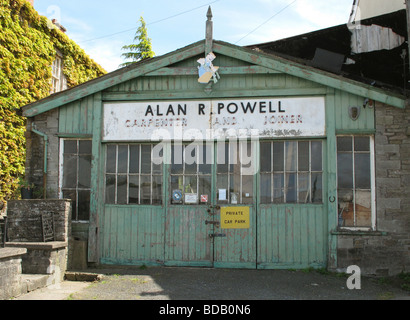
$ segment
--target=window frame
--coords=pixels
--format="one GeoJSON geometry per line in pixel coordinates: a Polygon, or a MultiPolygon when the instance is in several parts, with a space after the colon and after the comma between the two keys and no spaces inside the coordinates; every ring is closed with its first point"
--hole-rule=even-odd
{"type": "Polygon", "coordinates": [[[367,134],[341,134],[336,136],[336,179],[337,201],[337,218],[339,219],[340,212],[339,205],[339,168],[338,159],[339,151],[337,148],[337,142],[338,138],[347,137],[352,138],[352,170],[353,188],[352,186],[353,196],[354,220],[356,225],[356,205],[355,198],[356,190],[369,190],[365,189],[356,188],[355,181],[355,154],[360,154],[369,153],[370,161],[370,190],[371,196],[370,200],[371,210],[370,209],[371,216],[370,220],[371,222],[371,226],[340,226],[338,221],[337,228],[340,230],[363,231],[377,231],[376,216],[376,189],[375,156],[375,136],[367,134]],[[362,137],[369,137],[369,152],[364,152],[360,151],[356,152],[354,148],[355,144],[355,138],[359,138],[362,137]]]}
{"type": "Polygon", "coordinates": [[[271,156],[271,170],[267,171],[262,171],[261,161],[262,159],[261,151],[259,155],[260,174],[259,189],[261,189],[262,179],[262,175],[270,175],[271,194],[271,198],[270,202],[262,202],[262,195],[259,191],[259,201],[261,205],[323,205],[325,200],[324,197],[325,193],[324,174],[325,176],[324,165],[324,140],[320,139],[289,139],[285,140],[266,140],[260,141],[260,144],[270,144],[271,156]],[[299,170],[300,163],[299,162],[299,143],[304,142],[309,143],[309,149],[308,170],[299,170]],[[314,170],[312,164],[312,143],[317,142],[321,143],[321,171],[314,170]],[[275,143],[283,143],[283,166],[282,170],[274,170],[274,149],[273,147],[275,143]],[[295,165],[295,169],[287,169],[286,148],[286,144],[291,142],[296,143],[295,165]],[[313,202],[312,185],[312,174],[321,174],[321,194],[320,201],[313,202]],[[294,173],[296,182],[295,185],[296,200],[292,202],[288,202],[287,199],[288,187],[286,181],[286,176],[294,173]],[[281,189],[283,201],[277,202],[274,197],[275,175],[281,175],[283,179],[283,185],[281,189]],[[309,182],[307,190],[300,190],[300,175],[306,175],[307,173],[309,182]],[[301,192],[307,192],[309,195],[309,201],[301,202],[300,199],[301,192]]]}
{"type": "MultiPolygon", "coordinates": [[[[154,164],[152,160],[152,152],[154,147],[161,144],[149,143],[140,143],[136,142],[129,143],[123,142],[125,143],[109,143],[105,144],[104,165],[104,205],[131,206],[164,206],[164,188],[165,188],[163,179],[164,175],[164,163],[160,164],[161,170],[161,174],[154,173],[153,168],[154,164]],[[142,146],[151,146],[151,154],[150,173],[142,173],[142,146]],[[127,172],[118,172],[118,163],[119,147],[121,146],[127,146],[127,172]],[[138,152],[138,173],[130,173],[130,146],[138,146],[139,151],[138,152]],[[126,176],[126,203],[118,203],[118,176],[126,176]],[[141,182],[143,177],[150,177],[150,196],[149,203],[143,203],[143,200],[141,196],[141,182]],[[111,146],[116,146],[115,173],[107,171],[107,165],[108,147],[111,146]],[[138,203],[134,203],[130,202],[130,177],[138,177],[138,203]],[[107,202],[107,175],[115,175],[114,192],[114,203],[107,202]],[[160,177],[161,185],[161,189],[159,193],[160,199],[159,198],[160,203],[153,203],[154,199],[153,198],[153,187],[154,177],[160,177]]],[[[165,148],[163,145],[163,153],[165,152],[165,148]]]]}
{"type": "MultiPolygon", "coordinates": [[[[64,199],[64,190],[71,190],[76,192],[76,198],[75,202],[76,206],[72,208],[73,212],[71,219],[71,221],[79,223],[87,223],[91,220],[84,220],[78,219],[78,197],[79,191],[89,191],[91,199],[92,179],[92,149],[86,155],[91,155],[90,170],[90,175],[91,179],[89,188],[78,188],[79,168],[79,142],[82,141],[88,141],[92,143],[92,139],[88,138],[60,138],[59,163],[59,189],[58,194],[60,199],[64,199]],[[64,178],[64,157],[65,153],[64,146],[65,141],[77,141],[77,154],[76,152],[77,160],[77,165],[76,188],[66,188],[63,186],[64,178]]],[[[90,211],[88,214],[90,218],[90,211]]],[[[90,207],[91,200],[89,204],[90,207]]]]}

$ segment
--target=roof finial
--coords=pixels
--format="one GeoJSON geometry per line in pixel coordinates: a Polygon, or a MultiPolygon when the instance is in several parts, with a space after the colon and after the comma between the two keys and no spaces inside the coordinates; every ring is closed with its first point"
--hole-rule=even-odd
{"type": "Polygon", "coordinates": [[[213,16],[212,13],[211,7],[210,5],[208,9],[207,16],[208,20],[211,21],[213,16]]]}
{"type": "Polygon", "coordinates": [[[212,50],[213,44],[213,31],[212,12],[211,7],[209,6],[207,14],[206,29],[206,33],[205,38],[206,42],[205,47],[205,55],[209,54],[212,50]]]}

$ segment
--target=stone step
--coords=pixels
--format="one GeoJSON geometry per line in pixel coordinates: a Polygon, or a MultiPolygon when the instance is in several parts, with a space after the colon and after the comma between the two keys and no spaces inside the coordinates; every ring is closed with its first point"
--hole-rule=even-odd
{"type": "Polygon", "coordinates": [[[53,275],[35,274],[22,274],[21,277],[21,294],[27,294],[25,293],[31,292],[38,289],[44,288],[52,284],[53,279],[53,275]]]}

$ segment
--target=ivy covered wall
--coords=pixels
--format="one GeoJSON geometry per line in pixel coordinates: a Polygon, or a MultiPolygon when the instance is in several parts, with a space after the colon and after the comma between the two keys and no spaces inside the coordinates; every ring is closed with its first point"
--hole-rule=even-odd
{"type": "Polygon", "coordinates": [[[25,159],[25,118],[21,116],[21,107],[27,104],[43,98],[49,95],[51,90],[52,64],[56,56],[57,50],[63,55],[63,72],[67,79],[68,88],[74,86],[105,74],[105,70],[91,59],[78,45],[51,23],[46,17],[40,16],[27,0],[0,0],[0,201],[11,199],[16,197],[20,177],[24,175],[25,159]]]}

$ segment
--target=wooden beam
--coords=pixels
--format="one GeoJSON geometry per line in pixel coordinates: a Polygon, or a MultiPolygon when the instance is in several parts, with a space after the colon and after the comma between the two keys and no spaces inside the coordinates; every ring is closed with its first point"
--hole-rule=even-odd
{"type": "Polygon", "coordinates": [[[190,99],[226,99],[234,97],[274,97],[297,96],[313,96],[318,95],[323,96],[327,94],[327,90],[324,86],[323,88],[300,88],[296,89],[278,88],[259,90],[239,90],[241,89],[233,90],[213,91],[211,95],[207,94],[202,90],[198,91],[194,90],[162,91],[150,91],[128,92],[117,92],[103,93],[103,101],[128,101],[151,100],[156,100],[160,99],[167,100],[190,99]]]}
{"type": "MultiPolygon", "coordinates": [[[[218,73],[225,75],[237,75],[260,74],[280,74],[283,73],[275,70],[260,66],[252,65],[248,66],[228,67],[220,67],[218,73]]],[[[198,76],[198,67],[182,67],[174,68],[166,67],[154,71],[147,74],[144,76],[198,76]]]]}
{"type": "Polygon", "coordinates": [[[214,52],[225,55],[232,56],[244,61],[275,70],[298,77],[312,81],[320,84],[345,91],[362,97],[367,98],[393,106],[400,108],[405,108],[406,102],[406,98],[401,95],[393,93],[387,93],[380,89],[352,80],[348,79],[323,71],[304,66],[288,60],[275,56],[253,51],[240,47],[233,46],[219,41],[214,43],[214,52]]]}

